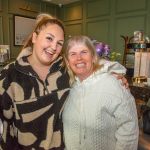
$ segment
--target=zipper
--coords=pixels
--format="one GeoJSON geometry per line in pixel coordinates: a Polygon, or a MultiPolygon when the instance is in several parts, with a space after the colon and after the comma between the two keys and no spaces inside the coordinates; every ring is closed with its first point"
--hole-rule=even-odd
{"type": "Polygon", "coordinates": [[[46,91],[48,95],[49,93],[48,89],[46,83],[47,82],[43,82],[44,90],[43,88],[44,92],[43,90],[44,95],[46,95],[45,91],[46,91]]]}
{"type": "Polygon", "coordinates": [[[48,95],[50,93],[47,87],[46,82],[48,76],[50,76],[54,74],[53,72],[51,75],[48,74],[46,78],[45,81],[41,80],[38,76],[34,75],[32,73],[29,72],[29,73],[26,73],[19,70],[18,71],[26,75],[25,75],[33,77],[33,78],[38,79],[43,86],[43,93],[44,93],[43,95],[46,95],[46,92],[47,92],[48,95]],[[47,91],[45,92],[45,91],[47,91]]]}
{"type": "Polygon", "coordinates": [[[82,92],[81,96],[80,105],[80,117],[81,115],[80,120],[80,144],[82,148],[82,145],[86,137],[86,120],[85,107],[84,108],[85,105],[84,104],[85,90],[83,86],[81,87],[82,91],[81,94],[82,92]]]}

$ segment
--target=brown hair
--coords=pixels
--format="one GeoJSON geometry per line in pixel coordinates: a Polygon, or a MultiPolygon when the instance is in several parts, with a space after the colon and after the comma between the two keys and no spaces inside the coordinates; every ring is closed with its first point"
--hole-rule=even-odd
{"type": "Polygon", "coordinates": [[[98,70],[101,66],[99,63],[99,56],[98,56],[95,48],[91,40],[86,36],[80,35],[76,35],[78,36],[74,36],[69,39],[68,40],[65,44],[63,51],[63,53],[64,63],[67,69],[68,73],[70,77],[70,84],[72,84],[75,80],[75,75],[72,71],[68,64],[68,55],[70,48],[71,48],[75,45],[79,43],[80,43],[86,46],[90,51],[92,55],[95,59],[95,61],[93,63],[93,67],[94,71],[93,69],[94,72],[98,70]]]}
{"type": "Polygon", "coordinates": [[[39,34],[42,28],[48,24],[56,24],[61,27],[64,33],[64,37],[65,35],[65,31],[63,23],[58,19],[50,15],[45,13],[42,13],[37,16],[35,26],[32,32],[29,36],[27,40],[26,40],[24,45],[23,48],[23,49],[27,47],[32,47],[33,45],[32,40],[32,36],[34,32],[38,34],[39,34]]]}

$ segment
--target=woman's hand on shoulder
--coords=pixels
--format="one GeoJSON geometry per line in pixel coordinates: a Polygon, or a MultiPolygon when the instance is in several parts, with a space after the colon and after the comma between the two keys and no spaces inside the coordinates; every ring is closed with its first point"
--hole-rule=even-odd
{"type": "Polygon", "coordinates": [[[125,85],[125,88],[129,89],[129,84],[127,80],[124,75],[125,74],[123,74],[112,72],[111,74],[119,80],[123,81],[121,82],[124,87],[125,85]]]}

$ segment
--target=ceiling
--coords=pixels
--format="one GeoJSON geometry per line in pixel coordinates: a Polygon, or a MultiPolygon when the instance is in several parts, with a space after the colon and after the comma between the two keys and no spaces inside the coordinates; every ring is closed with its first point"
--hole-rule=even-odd
{"type": "Polygon", "coordinates": [[[71,3],[78,1],[80,0],[43,0],[43,1],[51,3],[58,5],[63,5],[71,3]]]}

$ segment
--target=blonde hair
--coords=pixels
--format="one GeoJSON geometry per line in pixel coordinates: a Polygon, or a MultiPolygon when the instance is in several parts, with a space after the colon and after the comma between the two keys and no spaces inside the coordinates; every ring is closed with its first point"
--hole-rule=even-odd
{"type": "Polygon", "coordinates": [[[24,47],[23,45],[23,49],[27,47],[32,47],[33,45],[32,40],[32,36],[34,32],[38,34],[39,34],[43,27],[47,25],[48,24],[56,24],[60,27],[61,27],[64,33],[64,37],[65,35],[65,31],[63,23],[58,19],[54,17],[49,14],[45,13],[43,13],[39,14],[36,18],[36,20],[35,25],[33,30],[26,41],[25,42],[24,47]]]}
{"type": "Polygon", "coordinates": [[[101,66],[99,63],[99,56],[98,56],[95,48],[91,40],[86,36],[80,35],[76,35],[78,36],[74,36],[68,39],[68,40],[65,44],[63,50],[63,54],[62,54],[64,59],[64,63],[67,69],[68,73],[70,77],[70,84],[72,85],[74,83],[75,79],[75,75],[71,69],[68,64],[68,58],[69,50],[75,45],[80,43],[86,46],[90,51],[92,55],[92,57],[96,58],[94,59],[95,61],[93,63],[93,70],[94,72],[98,70],[101,66]]]}

